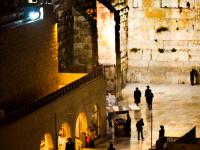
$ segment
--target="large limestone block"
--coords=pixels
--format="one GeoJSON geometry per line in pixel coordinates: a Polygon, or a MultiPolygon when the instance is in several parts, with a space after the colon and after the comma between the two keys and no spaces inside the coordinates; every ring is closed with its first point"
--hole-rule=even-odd
{"type": "Polygon", "coordinates": [[[148,83],[149,81],[149,73],[147,68],[137,68],[129,67],[128,70],[127,76],[127,80],[130,82],[139,82],[148,83]]]}
{"type": "Polygon", "coordinates": [[[161,53],[157,50],[153,50],[152,53],[152,59],[153,61],[157,61],[162,62],[169,61],[169,58],[170,60],[169,54],[165,53],[167,52],[161,53]]]}
{"type": "Polygon", "coordinates": [[[149,39],[149,35],[148,30],[134,30],[132,34],[130,35],[133,39],[138,40],[148,40],[149,39]]]}
{"type": "Polygon", "coordinates": [[[168,40],[166,41],[164,41],[164,49],[167,49],[172,50],[174,48],[177,50],[183,49],[187,49],[188,47],[188,41],[184,41],[174,40],[169,40],[171,41],[168,40]]]}
{"type": "Polygon", "coordinates": [[[140,22],[140,28],[143,30],[153,30],[154,28],[154,19],[150,19],[144,18],[145,19],[141,19],[140,22]]]}
{"type": "Polygon", "coordinates": [[[136,52],[129,50],[128,58],[132,60],[129,62],[133,61],[137,61],[142,59],[142,54],[143,56],[142,50],[139,50],[136,52]]]}
{"type": "Polygon", "coordinates": [[[158,68],[158,70],[163,72],[164,70],[164,72],[169,71],[170,71],[172,67],[170,66],[172,66],[171,62],[163,61],[164,62],[156,61],[150,61],[149,64],[149,69],[150,71],[156,69],[157,70],[158,68]]]}
{"type": "Polygon", "coordinates": [[[136,41],[132,38],[129,38],[128,41],[128,48],[130,49],[134,48],[145,49],[157,49],[161,47],[163,47],[163,41],[158,41],[156,42],[152,40],[150,41],[151,40],[141,41],[136,41]]]}
{"type": "Polygon", "coordinates": [[[160,8],[152,8],[154,9],[150,8],[145,8],[144,10],[144,14],[146,18],[156,18],[154,19],[159,18],[165,18],[165,10],[164,10],[160,8]]]}
{"type": "Polygon", "coordinates": [[[168,83],[175,83],[182,84],[189,83],[189,73],[183,72],[166,72],[166,76],[165,81],[168,83]]]}
{"type": "Polygon", "coordinates": [[[167,61],[171,62],[180,61],[188,61],[188,52],[186,51],[179,51],[181,50],[174,52],[173,52],[170,50],[166,50],[162,53],[158,52],[153,52],[152,55],[152,60],[157,61],[162,61],[160,62],[167,61]]]}
{"type": "Polygon", "coordinates": [[[145,61],[150,61],[152,59],[151,54],[151,49],[145,49],[147,50],[143,50],[142,60],[145,61]]]}
{"type": "Polygon", "coordinates": [[[139,60],[135,60],[131,58],[130,59],[129,57],[128,62],[129,67],[138,68],[148,68],[149,64],[149,62],[147,61],[139,60]]]}
{"type": "Polygon", "coordinates": [[[186,40],[184,41],[191,40],[200,40],[200,31],[184,30],[180,30],[172,32],[167,31],[157,34],[157,39],[160,40],[186,40]]]}
{"type": "Polygon", "coordinates": [[[143,18],[145,18],[144,15],[144,11],[140,9],[134,8],[130,8],[129,13],[129,19],[143,18]]]}
{"type": "Polygon", "coordinates": [[[200,8],[200,0],[195,0],[195,8],[200,8]]]}
{"type": "Polygon", "coordinates": [[[143,3],[142,2],[144,1],[140,0],[133,0],[133,7],[138,8],[142,8],[143,3]]]}
{"type": "Polygon", "coordinates": [[[160,8],[160,0],[153,0],[152,4],[153,2],[152,7],[156,8],[160,8]]]}
{"type": "Polygon", "coordinates": [[[162,7],[178,7],[178,0],[162,0],[162,7]]]}
{"type": "Polygon", "coordinates": [[[200,49],[192,49],[194,50],[190,50],[189,54],[190,56],[190,61],[200,61],[200,49]]]}
{"type": "Polygon", "coordinates": [[[190,8],[194,8],[195,6],[195,0],[186,0],[188,1],[184,0],[179,0],[180,2],[179,1],[179,6],[183,8],[189,8],[187,6],[187,2],[191,3],[190,4],[190,8]]]}

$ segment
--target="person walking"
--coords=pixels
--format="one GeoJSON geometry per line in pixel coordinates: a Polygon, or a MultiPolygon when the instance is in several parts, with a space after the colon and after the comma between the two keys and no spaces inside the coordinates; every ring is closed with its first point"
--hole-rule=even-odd
{"type": "Polygon", "coordinates": [[[111,142],[107,150],[115,150],[115,148],[114,148],[112,143],[111,142]]]}
{"type": "Polygon", "coordinates": [[[137,121],[136,126],[138,134],[138,140],[140,140],[140,134],[143,141],[144,140],[143,133],[143,128],[144,124],[143,119],[142,117],[141,119],[137,121]]]}
{"type": "Polygon", "coordinates": [[[141,96],[141,92],[137,86],[134,92],[134,97],[136,105],[139,106],[141,96]]]}
{"type": "Polygon", "coordinates": [[[147,95],[146,98],[149,110],[152,110],[152,104],[154,95],[153,94],[151,91],[152,90],[150,90],[147,95]]]}

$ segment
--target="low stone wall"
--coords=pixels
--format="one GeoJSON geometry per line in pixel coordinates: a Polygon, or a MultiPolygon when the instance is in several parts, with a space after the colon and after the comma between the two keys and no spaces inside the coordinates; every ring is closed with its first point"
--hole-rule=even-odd
{"type": "Polygon", "coordinates": [[[41,139],[42,139],[45,133],[49,133],[51,135],[54,147],[55,149],[56,141],[59,131],[59,129],[64,122],[68,123],[70,127],[72,137],[74,140],[75,132],[75,128],[78,115],[82,112],[87,115],[87,121],[89,126],[91,119],[92,111],[95,104],[98,104],[100,112],[100,117],[102,121],[102,135],[106,134],[106,112],[105,107],[106,109],[105,102],[105,81],[102,77],[98,77],[92,81],[64,96],[51,103],[32,113],[18,120],[11,124],[4,127],[0,128],[0,138],[1,136],[0,144],[2,150],[12,150],[17,148],[19,150],[35,150],[40,148],[41,139]]]}

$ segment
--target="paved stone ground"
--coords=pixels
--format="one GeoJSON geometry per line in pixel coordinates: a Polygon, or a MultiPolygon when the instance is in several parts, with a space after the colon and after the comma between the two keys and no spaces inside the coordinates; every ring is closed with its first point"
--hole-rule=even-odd
{"type": "Polygon", "coordinates": [[[141,90],[142,94],[142,98],[140,106],[141,110],[140,111],[130,110],[130,114],[132,121],[132,126],[131,138],[117,138],[113,137],[111,140],[99,145],[94,149],[99,150],[106,150],[108,145],[110,141],[112,141],[116,150],[148,150],[151,145],[151,114],[152,112],[153,136],[153,146],[158,137],[158,132],[161,124],[165,126],[165,130],[166,136],[177,137],[181,136],[188,131],[194,126],[196,125],[197,129],[197,137],[200,137],[200,85],[191,86],[188,84],[150,84],[150,88],[154,94],[153,109],[152,111],[149,111],[147,107],[146,102],[144,95],[144,92],[146,88],[146,84],[128,84],[122,91],[123,96],[123,100],[117,104],[121,106],[128,107],[134,103],[133,94],[134,89],[137,87],[141,90]],[[139,118],[143,118],[145,126],[144,127],[144,141],[137,141],[137,135],[136,128],[135,126],[136,122],[139,118]]]}

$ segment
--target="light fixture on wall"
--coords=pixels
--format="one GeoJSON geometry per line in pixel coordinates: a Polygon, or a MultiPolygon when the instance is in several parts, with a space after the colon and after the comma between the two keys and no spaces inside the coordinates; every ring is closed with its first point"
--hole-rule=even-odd
{"type": "Polygon", "coordinates": [[[40,9],[35,9],[29,12],[28,16],[30,20],[31,18],[32,22],[34,20],[43,19],[43,7],[38,8],[40,9]]]}

